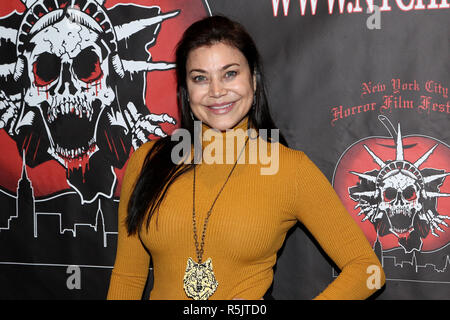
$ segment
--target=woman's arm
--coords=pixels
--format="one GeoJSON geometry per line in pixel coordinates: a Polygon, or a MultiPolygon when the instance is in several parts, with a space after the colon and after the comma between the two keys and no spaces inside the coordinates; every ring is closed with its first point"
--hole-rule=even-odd
{"type": "Polygon", "coordinates": [[[297,196],[295,202],[297,217],[313,235],[327,254],[335,263],[341,271],[338,277],[319,295],[314,299],[365,299],[377,291],[368,287],[367,281],[372,272],[368,274],[368,268],[379,268],[380,286],[385,283],[385,276],[381,264],[363,233],[352,218],[343,205],[328,180],[306,155],[301,152],[301,159],[298,166],[296,179],[297,185],[297,196]]]}
{"type": "Polygon", "coordinates": [[[138,235],[128,236],[125,220],[127,215],[127,208],[129,199],[133,190],[134,184],[138,177],[144,160],[153,143],[153,141],[141,146],[138,150],[133,153],[128,162],[124,177],[122,183],[118,216],[118,237],[116,257],[113,271],[111,277],[110,285],[107,298],[110,300],[119,299],[124,300],[141,299],[149,271],[150,256],[142,245],[138,235]]]}

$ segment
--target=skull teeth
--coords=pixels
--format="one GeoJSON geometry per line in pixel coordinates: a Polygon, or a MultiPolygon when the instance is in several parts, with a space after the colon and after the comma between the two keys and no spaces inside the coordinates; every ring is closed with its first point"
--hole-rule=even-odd
{"type": "Polygon", "coordinates": [[[76,103],[66,102],[54,107],[49,108],[47,118],[49,123],[54,122],[59,116],[64,115],[74,114],[80,118],[86,118],[90,121],[92,121],[93,111],[92,107],[76,103]]]}
{"type": "Polygon", "coordinates": [[[408,231],[408,228],[401,228],[393,227],[391,228],[395,231],[394,232],[402,234],[400,233],[404,233],[408,231]]]}
{"type": "Polygon", "coordinates": [[[95,140],[93,137],[89,142],[88,146],[85,146],[77,148],[71,149],[64,148],[58,145],[56,145],[55,149],[56,153],[65,158],[78,158],[86,154],[89,156],[93,153],[94,148],[93,147],[95,144],[95,140]]]}
{"type": "Polygon", "coordinates": [[[411,207],[403,206],[405,207],[401,206],[403,207],[390,208],[390,216],[399,215],[399,214],[409,217],[413,216],[412,215],[412,209],[411,207]]]}

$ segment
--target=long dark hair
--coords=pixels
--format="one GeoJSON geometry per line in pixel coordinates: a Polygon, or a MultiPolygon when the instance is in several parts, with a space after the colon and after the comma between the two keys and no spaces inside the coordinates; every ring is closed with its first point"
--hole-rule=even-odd
{"type": "MultiPolygon", "coordinates": [[[[211,16],[194,23],[186,30],[177,46],[176,56],[177,93],[178,105],[181,111],[180,127],[189,131],[192,145],[195,138],[194,131],[194,120],[191,114],[186,79],[186,66],[188,54],[194,49],[204,46],[209,46],[219,43],[224,43],[240,50],[247,60],[251,73],[255,75],[256,87],[254,105],[248,113],[248,126],[254,128],[259,135],[259,129],[267,129],[267,139],[272,142],[271,129],[277,129],[270,114],[262,69],[261,59],[253,40],[242,25],[223,16],[211,16]]],[[[128,214],[126,220],[128,235],[135,234],[142,226],[147,215],[146,226],[147,229],[151,218],[159,206],[171,184],[182,174],[192,169],[197,164],[177,164],[172,161],[171,156],[172,148],[179,142],[173,141],[169,136],[156,141],[144,160],[143,166],[132,193],[128,205],[128,214]]],[[[288,146],[284,138],[280,133],[279,142],[286,146],[288,146]]]]}

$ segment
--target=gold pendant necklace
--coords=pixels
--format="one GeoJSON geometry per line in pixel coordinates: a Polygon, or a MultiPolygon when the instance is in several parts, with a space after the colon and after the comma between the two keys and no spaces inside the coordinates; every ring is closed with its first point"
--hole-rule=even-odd
{"type": "Polygon", "coordinates": [[[245,149],[249,137],[247,137],[245,144],[227,178],[212,204],[208,212],[204,222],[200,247],[198,242],[196,216],[195,207],[195,187],[196,167],[194,164],[193,187],[193,233],[198,263],[196,262],[190,257],[188,258],[183,283],[183,287],[187,296],[192,299],[197,300],[206,300],[215,293],[218,285],[213,269],[212,259],[208,258],[205,262],[202,263],[202,258],[204,250],[206,231],[208,222],[213,208],[219,196],[224,188],[235,168],[242,153],[245,149]]]}
{"type": "Polygon", "coordinates": [[[184,289],[188,297],[195,300],[207,300],[217,290],[218,284],[213,271],[212,260],[210,257],[207,261],[203,263],[196,263],[193,259],[189,257],[187,263],[184,279],[184,289]]]}

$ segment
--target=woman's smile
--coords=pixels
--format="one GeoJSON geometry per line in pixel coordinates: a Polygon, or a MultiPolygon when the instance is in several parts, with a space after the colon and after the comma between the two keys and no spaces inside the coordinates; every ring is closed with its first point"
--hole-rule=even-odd
{"type": "Polygon", "coordinates": [[[217,104],[209,106],[208,106],[214,114],[225,114],[231,111],[236,103],[232,102],[230,103],[217,104]]]}

